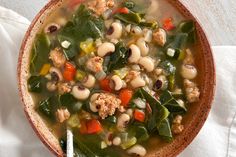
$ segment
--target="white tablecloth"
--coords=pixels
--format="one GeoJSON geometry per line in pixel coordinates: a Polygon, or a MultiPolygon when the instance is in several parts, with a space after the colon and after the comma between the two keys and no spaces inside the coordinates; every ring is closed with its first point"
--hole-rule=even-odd
{"type": "MultiPolygon", "coordinates": [[[[24,115],[21,103],[18,96],[16,80],[16,69],[18,53],[22,38],[29,24],[28,20],[13,12],[0,7],[0,157],[41,157],[43,156],[48,157],[52,155],[36,136],[33,131],[24,115]]],[[[236,47],[224,46],[226,47],[213,47],[213,51],[215,58],[216,66],[217,82],[216,95],[212,110],[204,126],[198,135],[194,140],[179,156],[184,157],[236,157],[236,92],[235,88],[236,78],[236,47]]]]}

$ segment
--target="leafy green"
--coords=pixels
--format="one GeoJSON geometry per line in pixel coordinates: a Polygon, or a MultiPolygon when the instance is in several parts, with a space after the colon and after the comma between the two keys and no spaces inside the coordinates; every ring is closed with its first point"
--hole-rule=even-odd
{"type": "Polygon", "coordinates": [[[93,157],[98,157],[98,155],[90,149],[87,145],[82,142],[79,138],[75,137],[74,141],[76,144],[78,150],[77,153],[79,153],[79,157],[80,157],[80,155],[84,156],[93,157]]]}
{"type": "Polygon", "coordinates": [[[123,6],[129,9],[133,9],[135,7],[135,3],[133,1],[129,0],[124,2],[123,1],[123,6]]]}
{"type": "Polygon", "coordinates": [[[148,140],[149,139],[149,135],[147,129],[143,126],[137,126],[135,129],[136,134],[135,135],[136,139],[137,137],[138,142],[142,142],[148,140]]]}
{"type": "Polygon", "coordinates": [[[147,1],[139,0],[134,0],[136,1],[132,0],[128,0],[124,2],[123,5],[123,6],[128,8],[129,9],[134,12],[138,12],[142,14],[146,13],[148,6],[149,8],[150,3],[145,2],[147,1]]]}
{"type": "Polygon", "coordinates": [[[44,100],[39,102],[39,105],[37,109],[39,112],[48,118],[52,120],[55,120],[55,114],[54,114],[59,105],[58,98],[58,96],[53,96],[51,97],[50,97],[44,100]]]}
{"type": "Polygon", "coordinates": [[[114,18],[116,18],[128,24],[132,24],[136,25],[140,24],[140,23],[142,19],[140,14],[138,13],[132,12],[134,11],[130,11],[128,12],[130,13],[126,14],[121,13],[115,14],[114,18]]]}
{"type": "Polygon", "coordinates": [[[42,92],[43,86],[43,77],[41,76],[31,76],[28,80],[28,90],[31,92],[38,93],[42,92]]]}
{"type": "Polygon", "coordinates": [[[175,74],[172,74],[168,76],[168,86],[170,87],[168,87],[170,91],[173,91],[175,87],[175,82],[176,82],[175,78],[175,74]]]}
{"type": "Polygon", "coordinates": [[[187,33],[177,33],[176,35],[170,36],[168,41],[169,43],[166,47],[166,49],[171,48],[176,50],[177,49],[182,49],[186,46],[188,35],[187,33]]]}
{"type": "Polygon", "coordinates": [[[68,93],[65,94],[60,96],[59,99],[61,105],[67,107],[68,110],[72,113],[74,113],[78,111],[82,107],[82,103],[81,105],[79,101],[78,103],[76,98],[74,98],[74,96],[72,94],[68,93]]]}
{"type": "Polygon", "coordinates": [[[177,32],[186,33],[188,34],[187,41],[190,43],[195,43],[196,39],[196,30],[194,21],[190,20],[186,20],[186,21],[181,22],[178,27],[177,30],[179,31],[177,32]]]}
{"type": "Polygon", "coordinates": [[[108,65],[108,71],[110,72],[117,69],[123,68],[128,62],[129,53],[127,48],[125,47],[123,42],[120,42],[115,45],[115,52],[111,54],[110,61],[108,65]]]}
{"type": "Polygon", "coordinates": [[[146,100],[149,104],[152,109],[152,113],[149,115],[147,123],[147,128],[149,132],[153,132],[156,131],[158,125],[159,126],[161,122],[161,121],[167,118],[169,114],[169,112],[167,108],[162,105],[161,104],[158,100],[148,93],[145,89],[141,88],[137,91],[140,94],[134,94],[137,95],[142,95],[146,100]]]}
{"type": "Polygon", "coordinates": [[[104,22],[102,18],[94,16],[91,10],[87,9],[85,5],[81,4],[75,15],[73,16],[73,20],[68,22],[61,30],[58,35],[58,40],[61,42],[66,40],[70,42],[71,44],[69,48],[68,49],[64,49],[64,53],[68,60],[74,57],[79,52],[79,48],[80,42],[84,41],[89,38],[95,38],[93,39],[101,38],[105,29],[104,22]]]}
{"type": "Polygon", "coordinates": [[[165,73],[168,75],[175,74],[176,68],[170,61],[166,60],[167,61],[164,61],[160,63],[160,67],[164,69],[165,73]]]}
{"type": "Polygon", "coordinates": [[[170,92],[166,90],[166,91],[163,92],[160,97],[160,100],[163,106],[165,106],[170,112],[179,113],[185,113],[187,110],[185,106],[181,106],[175,99],[170,92]]]}
{"type": "Polygon", "coordinates": [[[163,120],[162,120],[159,126],[158,127],[158,131],[160,136],[164,139],[170,142],[173,138],[169,122],[168,118],[163,120]]]}
{"type": "Polygon", "coordinates": [[[48,54],[49,56],[50,48],[50,41],[47,35],[43,34],[37,34],[35,40],[32,50],[31,58],[30,63],[30,70],[31,74],[38,74],[40,71],[43,65],[49,61],[48,54]]]}
{"type": "Polygon", "coordinates": [[[143,27],[147,27],[152,29],[156,29],[158,27],[158,23],[155,21],[153,22],[140,22],[140,24],[139,25],[143,27]]]}

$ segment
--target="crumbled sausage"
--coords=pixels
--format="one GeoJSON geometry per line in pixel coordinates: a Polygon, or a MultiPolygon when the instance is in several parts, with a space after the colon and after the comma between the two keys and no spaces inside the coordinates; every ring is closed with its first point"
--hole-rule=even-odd
{"type": "Polygon", "coordinates": [[[62,95],[63,94],[71,92],[72,86],[68,83],[58,83],[58,93],[62,95]]]}
{"type": "Polygon", "coordinates": [[[192,53],[190,49],[186,49],[186,55],[183,61],[183,64],[192,65],[194,65],[194,59],[192,53]]]}
{"type": "Polygon", "coordinates": [[[66,61],[66,59],[63,53],[61,52],[59,48],[55,48],[55,49],[51,51],[49,55],[49,59],[51,59],[53,63],[54,66],[58,68],[62,67],[64,65],[66,61]]]}
{"type": "Polygon", "coordinates": [[[200,93],[199,89],[196,84],[196,83],[193,82],[187,79],[184,80],[184,85],[187,98],[187,99],[190,103],[197,102],[199,99],[200,93]]]}
{"type": "Polygon", "coordinates": [[[182,132],[184,129],[184,125],[180,124],[173,124],[172,127],[172,131],[174,134],[178,134],[182,133],[182,132]]]}
{"type": "Polygon", "coordinates": [[[103,58],[99,57],[100,56],[96,56],[91,58],[86,62],[86,64],[87,68],[93,72],[95,73],[99,72],[103,70],[103,58]]]}
{"type": "Polygon", "coordinates": [[[130,71],[129,71],[125,78],[125,81],[128,82],[129,82],[134,79],[140,75],[140,72],[132,70],[130,71]]]}
{"type": "Polygon", "coordinates": [[[109,8],[110,8],[114,6],[114,0],[93,0],[89,2],[88,3],[88,8],[92,10],[99,16],[103,13],[109,8]]]}
{"type": "Polygon", "coordinates": [[[58,122],[62,123],[66,120],[69,119],[70,115],[70,112],[66,109],[57,109],[56,114],[55,112],[56,116],[56,117],[58,121],[58,122]]]}
{"type": "Polygon", "coordinates": [[[166,34],[165,30],[164,30],[160,28],[158,28],[153,34],[153,39],[158,45],[163,46],[164,46],[167,40],[166,38],[166,34]]]}
{"type": "Polygon", "coordinates": [[[174,118],[173,123],[176,124],[181,124],[182,122],[183,117],[180,115],[178,115],[174,118]]]}
{"type": "Polygon", "coordinates": [[[102,119],[104,119],[108,116],[110,115],[111,116],[115,113],[116,109],[119,109],[120,108],[121,100],[116,97],[115,95],[108,93],[100,93],[97,97],[97,99],[90,103],[95,103],[93,104],[97,107],[99,115],[102,119]]]}

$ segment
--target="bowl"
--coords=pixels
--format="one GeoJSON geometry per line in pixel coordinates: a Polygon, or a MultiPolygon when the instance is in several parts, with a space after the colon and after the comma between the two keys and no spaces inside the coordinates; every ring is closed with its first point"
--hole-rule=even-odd
{"type": "MultiPolygon", "coordinates": [[[[202,127],[208,116],[214,96],[215,86],[215,70],[214,61],[211,48],[208,40],[201,26],[197,20],[185,6],[178,0],[167,0],[170,4],[174,6],[182,15],[188,19],[192,19],[195,23],[197,32],[198,40],[196,46],[198,50],[196,57],[196,64],[199,71],[199,78],[198,82],[200,86],[200,90],[201,94],[199,102],[192,104],[192,105],[187,116],[188,122],[184,121],[185,128],[184,132],[176,137],[172,143],[166,144],[160,149],[154,149],[148,153],[148,157],[156,156],[163,157],[169,157],[176,156],[187,147],[196,136],[202,127]]],[[[35,110],[34,107],[35,106],[32,98],[27,88],[27,80],[30,74],[29,69],[29,64],[31,49],[35,36],[43,22],[54,10],[62,5],[62,0],[51,0],[37,15],[32,22],[26,33],[21,46],[20,51],[18,62],[18,84],[20,96],[22,100],[25,114],[35,132],[43,143],[57,156],[63,156],[63,152],[56,137],[50,131],[42,119],[35,110]]]]}

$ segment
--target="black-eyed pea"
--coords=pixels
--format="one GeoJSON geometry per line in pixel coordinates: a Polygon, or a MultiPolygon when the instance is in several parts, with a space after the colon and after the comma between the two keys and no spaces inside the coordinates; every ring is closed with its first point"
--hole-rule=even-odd
{"type": "Polygon", "coordinates": [[[106,55],[114,52],[115,50],[115,45],[114,44],[109,42],[104,42],[106,43],[101,44],[98,48],[97,52],[98,56],[102,57],[106,56],[106,55]]]}
{"type": "Polygon", "coordinates": [[[143,56],[146,56],[149,52],[149,47],[145,40],[143,39],[145,38],[139,38],[136,43],[139,48],[141,52],[142,57],[143,56]]]}
{"type": "Polygon", "coordinates": [[[142,146],[138,144],[135,145],[127,150],[127,152],[128,154],[137,156],[141,157],[145,156],[147,152],[145,148],[142,146]]]}
{"type": "Polygon", "coordinates": [[[107,37],[109,39],[118,39],[122,36],[123,30],[122,24],[119,22],[113,22],[109,28],[107,32],[106,38],[107,37]]]}
{"type": "Polygon", "coordinates": [[[129,51],[130,55],[128,59],[129,62],[132,63],[138,63],[139,60],[141,56],[141,54],[140,50],[138,46],[134,44],[131,44],[129,47],[129,51]]]}
{"type": "Polygon", "coordinates": [[[138,65],[140,65],[148,72],[152,72],[154,70],[155,66],[153,59],[149,57],[141,57],[138,63],[140,64],[138,65]]]}
{"type": "Polygon", "coordinates": [[[73,87],[72,90],[71,94],[77,99],[80,100],[85,100],[89,97],[90,93],[90,90],[80,85],[77,85],[73,87]]]}

